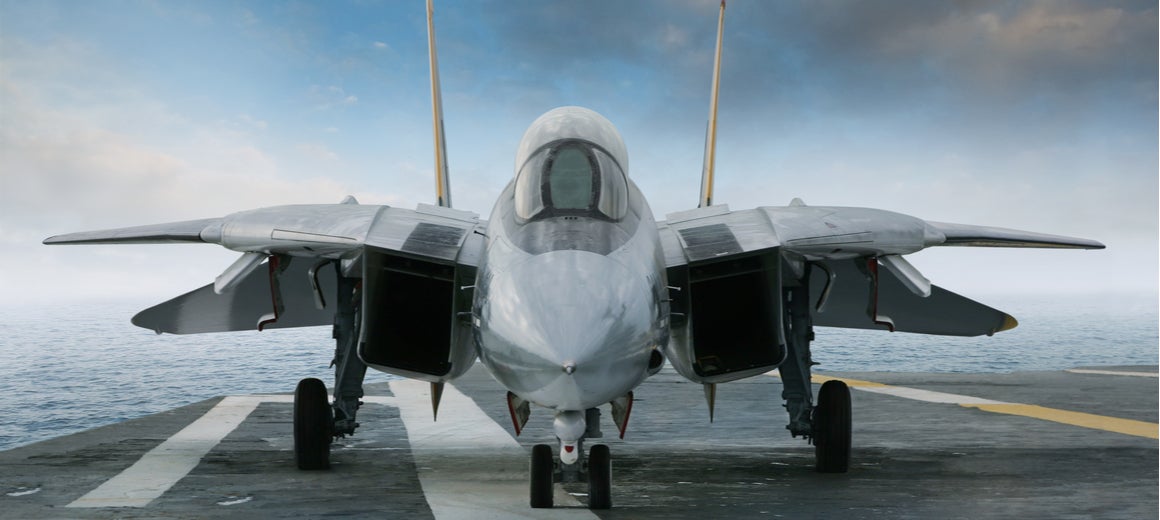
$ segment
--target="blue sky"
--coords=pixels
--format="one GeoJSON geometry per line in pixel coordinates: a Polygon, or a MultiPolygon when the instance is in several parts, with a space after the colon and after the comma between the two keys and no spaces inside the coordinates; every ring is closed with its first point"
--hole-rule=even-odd
{"type": "MultiPolygon", "coordinates": [[[[1157,291],[1157,12],[1154,2],[897,2],[891,3],[733,1],[727,10],[721,93],[717,200],[737,209],[784,204],[796,196],[811,204],[878,207],[940,221],[1001,226],[1100,239],[1110,247],[1101,252],[942,249],[916,254],[911,261],[936,283],[966,294],[1157,291]]],[[[53,247],[39,246],[41,238],[65,232],[207,217],[268,205],[335,202],[352,193],[364,203],[409,206],[433,200],[431,128],[424,8],[422,0],[329,2],[170,2],[166,1],[22,2],[0,0],[0,258],[0,293],[47,301],[111,296],[160,300],[211,281],[236,254],[206,246],[53,247]]],[[[558,105],[578,104],[600,111],[621,129],[631,157],[631,175],[646,193],[657,217],[694,206],[698,193],[717,8],[715,0],[628,2],[436,2],[436,18],[453,201],[484,216],[509,178],[519,137],[534,117],[558,105]]]]}

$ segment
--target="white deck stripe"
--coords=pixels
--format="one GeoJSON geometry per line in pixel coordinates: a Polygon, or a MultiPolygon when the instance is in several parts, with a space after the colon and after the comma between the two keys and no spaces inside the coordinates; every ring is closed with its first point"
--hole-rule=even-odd
{"type": "Polygon", "coordinates": [[[144,507],[164,493],[196,467],[202,458],[227,435],[231,432],[256,408],[260,401],[259,396],[229,396],[224,398],[213,408],[204,415],[144,455],[141,459],[124,471],[66,506],[72,508],[103,507],[144,507]]]}
{"type": "MultiPolygon", "coordinates": [[[[500,518],[597,518],[586,509],[567,509],[537,510],[529,508],[528,460],[530,456],[509,433],[493,420],[469,398],[450,385],[445,386],[437,422],[432,421],[429,384],[421,381],[404,380],[390,382],[391,391],[396,395],[400,414],[404,422],[423,492],[435,517],[441,520],[500,518]]],[[[554,490],[556,506],[581,506],[576,499],[566,493],[557,485],[554,490]]]]}
{"type": "Polygon", "coordinates": [[[1123,376],[1150,377],[1156,378],[1160,377],[1160,373],[1148,372],[1124,371],[1105,370],[1085,369],[1066,369],[1065,371],[1070,373],[1085,374],[1110,375],[1123,376]]]}
{"type": "MultiPolygon", "coordinates": [[[[163,494],[195,468],[203,457],[263,402],[293,403],[293,395],[269,395],[226,396],[213,408],[201,417],[147,453],[133,465],[88,493],[66,506],[72,508],[128,507],[144,507],[163,494]]],[[[366,396],[363,402],[394,406],[395,398],[388,396],[366,396]]]]}
{"type": "MultiPolygon", "coordinates": [[[[407,380],[389,383],[394,396],[365,396],[363,402],[398,407],[407,432],[423,491],[435,517],[440,520],[488,518],[597,518],[586,509],[533,510],[528,507],[527,463],[529,455],[505,430],[485,413],[469,398],[450,385],[446,387],[440,408],[440,421],[431,420],[429,383],[407,380]]],[[[132,466],[66,506],[72,508],[144,507],[165,493],[197,466],[205,455],[238,426],[263,402],[293,403],[293,395],[227,396],[201,417],[147,453],[132,466]]],[[[555,501],[558,506],[583,507],[557,484],[555,488],[555,501]]]]}
{"type": "MultiPolygon", "coordinates": [[[[1006,402],[970,396],[933,391],[907,387],[889,385],[873,382],[833,377],[846,382],[852,388],[863,391],[888,395],[925,402],[945,404],[978,405],[1012,404],[1006,402]]],[[[814,373],[813,383],[818,383],[819,379],[828,379],[833,378],[826,373],[814,373]]],[[[780,378],[779,372],[775,370],[764,373],[765,375],[780,378]]]]}
{"type": "Polygon", "coordinates": [[[935,403],[968,405],[993,404],[1009,404],[1009,403],[970,396],[946,393],[913,388],[893,386],[855,386],[858,390],[888,395],[926,402],[935,403]]]}

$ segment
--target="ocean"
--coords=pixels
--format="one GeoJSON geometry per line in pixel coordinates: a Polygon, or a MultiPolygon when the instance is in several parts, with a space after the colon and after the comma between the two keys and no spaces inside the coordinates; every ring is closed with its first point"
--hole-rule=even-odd
{"type": "MultiPolygon", "coordinates": [[[[0,377],[5,395],[0,400],[0,451],[161,411],[221,395],[292,392],[299,379],[313,376],[332,383],[333,344],[329,327],[178,336],[158,335],[130,324],[132,314],[157,302],[107,302],[45,306],[20,306],[7,302],[0,307],[0,377]]],[[[993,337],[958,338],[824,328],[817,328],[813,351],[818,371],[995,372],[1058,370],[1081,366],[1156,365],[1160,356],[1157,296],[1150,294],[1125,296],[1105,295],[995,296],[974,298],[1016,316],[1021,326],[993,337]]],[[[367,383],[391,380],[393,376],[369,371],[367,383]]]]}

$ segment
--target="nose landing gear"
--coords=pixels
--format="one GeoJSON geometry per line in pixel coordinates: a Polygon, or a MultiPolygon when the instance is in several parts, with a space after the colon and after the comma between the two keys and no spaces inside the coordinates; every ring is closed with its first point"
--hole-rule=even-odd
{"type": "Polygon", "coordinates": [[[588,469],[589,509],[611,509],[610,487],[611,483],[611,460],[610,451],[607,445],[594,445],[590,451],[588,459],[588,469]]]}
{"type": "Polygon", "coordinates": [[[546,444],[538,444],[533,447],[531,460],[530,483],[530,507],[535,508],[550,508],[554,506],[553,487],[554,482],[577,482],[588,481],[588,505],[590,509],[611,509],[611,455],[607,445],[593,445],[586,457],[581,454],[577,463],[567,464],[554,460],[553,448],[546,444]]]}
{"type": "Polygon", "coordinates": [[[560,445],[559,456],[554,455],[554,450],[547,444],[534,445],[532,452],[530,478],[530,504],[532,508],[550,508],[554,506],[553,483],[588,482],[589,509],[611,509],[611,455],[607,445],[593,445],[586,455],[583,442],[587,438],[599,438],[603,436],[599,427],[600,411],[594,407],[583,412],[573,411],[558,411],[554,420],[554,428],[560,445]]]}
{"type": "Polygon", "coordinates": [[[535,508],[550,508],[554,506],[553,493],[553,483],[554,465],[552,448],[546,444],[538,444],[533,447],[531,460],[530,483],[530,507],[535,508]]]}

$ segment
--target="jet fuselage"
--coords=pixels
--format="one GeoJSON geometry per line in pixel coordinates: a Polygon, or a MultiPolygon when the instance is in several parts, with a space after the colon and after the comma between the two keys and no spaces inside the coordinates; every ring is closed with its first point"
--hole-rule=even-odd
{"type": "Polygon", "coordinates": [[[585,108],[565,107],[548,112],[530,126],[517,152],[516,178],[504,189],[488,221],[486,250],[478,269],[473,315],[474,335],[480,358],[497,380],[519,397],[559,412],[586,410],[625,395],[646,378],[650,357],[665,346],[669,336],[665,264],[656,225],[644,196],[627,175],[627,156],[621,139],[607,119],[585,108]]]}

